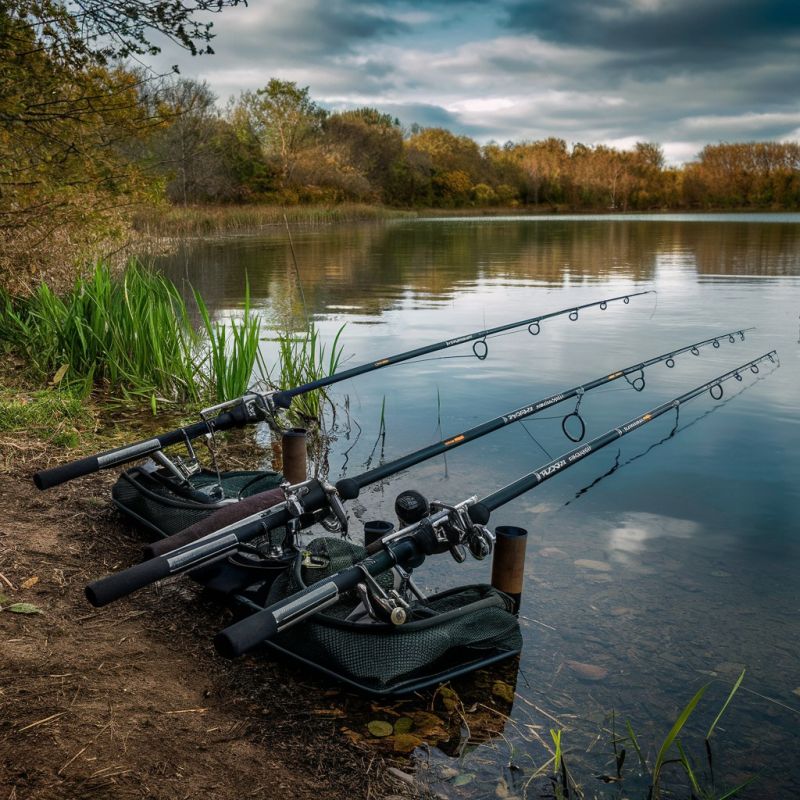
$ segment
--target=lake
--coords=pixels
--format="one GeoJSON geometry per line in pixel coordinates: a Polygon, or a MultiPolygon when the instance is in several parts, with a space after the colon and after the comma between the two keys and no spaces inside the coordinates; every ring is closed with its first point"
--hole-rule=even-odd
{"type": "MultiPolygon", "coordinates": [[[[656,288],[655,294],[543,323],[540,336],[521,332],[488,340],[488,358],[479,362],[468,346],[343,382],[330,392],[337,409],[328,459],[331,478],[353,474],[551,394],[707,337],[755,325],[745,340],[677,357],[675,368],[649,367],[642,393],[622,381],[586,394],[581,407],[589,438],[776,347],[781,365],[727,384],[721,402],[704,394],[682,408],[674,437],[675,414],[665,415],[495,512],[491,523],[519,525],[530,531],[521,619],[525,643],[517,674],[502,673],[518,692],[514,704],[483,738],[417,755],[419,777],[447,797],[521,796],[530,773],[549,758],[550,728],[562,728],[567,762],[590,795],[620,796],[591,776],[611,772],[612,728],[621,736],[629,718],[650,760],[682,708],[704,683],[710,685],[685,736],[687,751],[703,756],[702,738],[743,668],[746,678],[712,737],[718,792],[760,773],[743,797],[800,796],[800,369],[800,214],[446,218],[292,231],[294,250],[308,312],[329,340],[344,323],[341,369],[460,334],[625,293],[656,288]],[[469,777],[454,787],[452,768],[469,777]]],[[[357,519],[391,518],[394,496],[404,488],[422,488],[426,496],[450,502],[489,493],[574,446],[562,435],[560,418],[575,407],[572,401],[432,460],[363,493],[349,508],[357,519]]],[[[242,305],[246,275],[254,302],[269,323],[304,313],[285,230],[191,243],[159,263],[175,281],[197,287],[217,315],[236,314],[242,305]]],[[[488,579],[489,563],[469,560],[461,566],[443,555],[418,569],[417,582],[429,590],[488,579]]],[[[265,342],[266,360],[274,362],[274,344],[265,342]]],[[[626,774],[637,759],[628,744],[626,774]]]]}

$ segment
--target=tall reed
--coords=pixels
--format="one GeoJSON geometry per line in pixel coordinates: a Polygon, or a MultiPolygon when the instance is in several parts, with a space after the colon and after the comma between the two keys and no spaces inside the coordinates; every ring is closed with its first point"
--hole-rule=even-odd
{"type": "Polygon", "coordinates": [[[267,370],[260,352],[261,319],[253,313],[250,300],[249,281],[246,281],[244,309],[241,320],[230,319],[230,325],[212,321],[206,305],[198,291],[194,289],[194,297],[200,312],[207,339],[206,356],[198,365],[204,371],[215,391],[217,401],[222,401],[243,395],[251,385],[254,371],[258,370],[262,379],[267,380],[267,370]]]}
{"type": "Polygon", "coordinates": [[[416,217],[417,213],[364,204],[351,204],[292,206],[255,204],[228,206],[175,206],[147,210],[135,216],[134,227],[139,231],[152,237],[190,237],[252,232],[271,226],[284,224],[284,215],[290,224],[319,225],[365,221],[380,221],[398,218],[416,217]]]}
{"type": "Polygon", "coordinates": [[[16,303],[6,296],[3,301],[3,316],[0,334],[25,354],[32,368],[43,376],[52,377],[53,382],[86,392],[96,385],[123,395],[157,395],[166,400],[181,402],[200,400],[201,391],[195,381],[194,352],[200,340],[189,322],[186,306],[176,288],[170,281],[132,261],[119,280],[107,265],[98,263],[88,277],[79,279],[68,294],[59,297],[45,284],[40,285],[31,298],[16,303]]]}
{"type": "MultiPolygon", "coordinates": [[[[288,331],[278,335],[278,376],[271,381],[278,389],[287,389],[315,381],[336,373],[343,348],[338,342],[344,329],[344,324],[339,328],[333,340],[329,350],[321,340],[316,325],[312,321],[300,335],[288,331]]],[[[303,423],[313,423],[320,420],[327,395],[323,389],[317,389],[295,397],[289,413],[303,423]]]]}

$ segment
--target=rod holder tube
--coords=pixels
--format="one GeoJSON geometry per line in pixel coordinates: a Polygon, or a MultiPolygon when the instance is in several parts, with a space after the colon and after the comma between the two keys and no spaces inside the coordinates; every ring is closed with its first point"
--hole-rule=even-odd
{"type": "Polygon", "coordinates": [[[394,524],[388,521],[380,520],[375,520],[364,523],[364,545],[367,549],[375,542],[394,531],[394,524]]]}
{"type": "Polygon", "coordinates": [[[292,485],[303,482],[307,479],[307,431],[303,428],[292,428],[283,432],[282,439],[282,452],[283,464],[282,471],[285,479],[292,485]]]}
{"type": "Polygon", "coordinates": [[[491,584],[494,588],[510,596],[514,604],[513,612],[519,614],[524,575],[525,558],[528,530],[514,526],[496,526],[495,531],[496,538],[492,563],[491,584]]]}

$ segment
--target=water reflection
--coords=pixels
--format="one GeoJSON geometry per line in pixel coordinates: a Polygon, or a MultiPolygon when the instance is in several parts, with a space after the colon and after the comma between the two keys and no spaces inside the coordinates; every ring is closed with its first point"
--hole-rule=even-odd
{"type": "Polygon", "coordinates": [[[688,539],[702,530],[701,526],[693,520],[684,520],[645,513],[623,515],[620,526],[610,530],[608,542],[611,560],[624,565],[636,566],[655,539],[664,538],[688,539]]]}
{"type": "MultiPolygon", "coordinates": [[[[793,224],[730,223],[726,222],[607,221],[584,218],[565,220],[469,220],[456,223],[421,221],[358,225],[298,231],[293,240],[308,305],[314,314],[342,313],[375,316],[400,305],[452,300],[458,292],[475,291],[502,278],[510,289],[519,283],[567,286],[624,277],[636,282],[651,281],[659,268],[692,264],[700,276],[800,276],[800,226],[793,224]]],[[[176,255],[159,259],[158,263],[175,281],[188,283],[200,290],[212,310],[240,306],[246,274],[255,301],[270,304],[283,311],[299,311],[291,250],[284,231],[269,234],[186,243],[176,255]]]]}

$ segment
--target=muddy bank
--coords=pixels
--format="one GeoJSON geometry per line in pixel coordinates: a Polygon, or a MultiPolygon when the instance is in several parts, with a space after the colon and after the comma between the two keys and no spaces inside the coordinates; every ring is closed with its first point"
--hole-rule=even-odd
{"type": "Polygon", "coordinates": [[[7,798],[177,798],[205,796],[228,798],[381,797],[391,793],[409,795],[386,773],[387,763],[338,733],[337,712],[327,713],[332,703],[339,709],[349,701],[339,691],[300,677],[283,665],[248,659],[231,664],[215,656],[210,636],[223,626],[223,611],[201,600],[195,586],[179,578],[102,609],[91,609],[82,595],[86,581],[137,560],[142,539],[111,510],[108,498],[114,475],[96,475],[46,493],[36,492],[29,479],[0,474],[0,589],[8,603],[32,603],[42,614],[0,612],[0,784],[7,798]]]}

